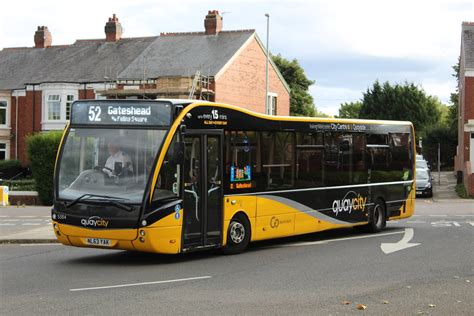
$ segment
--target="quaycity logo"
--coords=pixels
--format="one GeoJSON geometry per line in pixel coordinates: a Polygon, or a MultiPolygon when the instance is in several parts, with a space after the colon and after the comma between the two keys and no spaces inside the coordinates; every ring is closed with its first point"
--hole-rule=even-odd
{"type": "Polygon", "coordinates": [[[110,222],[106,220],[101,218],[98,216],[94,216],[87,219],[81,219],[81,224],[86,227],[100,227],[107,228],[109,223],[110,222]]]}
{"type": "Polygon", "coordinates": [[[350,214],[353,210],[358,211],[364,212],[366,206],[367,198],[360,195],[360,194],[353,191],[349,191],[342,199],[333,201],[332,206],[333,213],[337,216],[342,212],[346,212],[350,214]]]}

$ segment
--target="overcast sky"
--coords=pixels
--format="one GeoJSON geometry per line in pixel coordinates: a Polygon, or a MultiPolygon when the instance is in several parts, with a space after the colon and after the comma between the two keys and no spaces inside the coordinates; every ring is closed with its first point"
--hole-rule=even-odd
{"type": "Polygon", "coordinates": [[[457,61],[460,49],[461,21],[474,21],[474,0],[323,0],[319,1],[299,0],[228,0],[222,1],[161,0],[67,1],[46,0],[38,1],[3,1],[0,13],[0,47],[34,46],[33,38],[37,25],[48,25],[53,37],[53,45],[72,44],[76,39],[103,38],[105,22],[115,12],[124,27],[124,37],[146,36],[157,35],[161,32],[200,31],[204,29],[203,20],[208,10],[217,9],[224,15],[223,30],[244,29],[256,29],[261,41],[266,42],[266,13],[270,13],[270,51],[275,54],[280,53],[286,58],[299,60],[309,78],[317,82],[309,89],[319,110],[332,115],[337,114],[341,102],[358,101],[375,80],[394,83],[408,81],[422,86],[429,94],[437,97],[446,104],[455,88],[452,67],[457,61]]]}

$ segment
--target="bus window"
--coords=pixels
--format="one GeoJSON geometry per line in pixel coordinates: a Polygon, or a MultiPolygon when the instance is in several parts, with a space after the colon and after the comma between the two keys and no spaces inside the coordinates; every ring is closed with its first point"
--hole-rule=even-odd
{"type": "Polygon", "coordinates": [[[176,134],[172,140],[169,147],[161,166],[159,175],[155,186],[153,199],[154,201],[165,200],[170,198],[174,198],[178,196],[178,182],[179,172],[177,162],[173,157],[174,157],[175,144],[176,140],[176,134]]]}
{"type": "Polygon", "coordinates": [[[226,151],[225,155],[226,159],[226,163],[225,168],[227,187],[232,190],[255,189],[261,177],[260,156],[259,143],[256,132],[250,131],[226,131],[225,135],[226,151]]]}
{"type": "Polygon", "coordinates": [[[390,147],[388,143],[388,134],[368,134],[367,137],[367,155],[366,155],[368,167],[371,171],[371,182],[388,182],[393,180],[390,174],[391,162],[391,156],[390,147]]]}
{"type": "Polygon", "coordinates": [[[272,190],[291,189],[294,185],[294,137],[294,133],[286,132],[262,132],[262,169],[266,177],[265,185],[263,189],[272,190]]]}
{"type": "Polygon", "coordinates": [[[326,159],[325,163],[326,171],[326,185],[330,186],[341,185],[346,185],[351,183],[352,175],[352,169],[353,161],[352,152],[353,143],[352,134],[348,133],[332,132],[334,133],[328,132],[325,136],[326,159]]]}
{"type": "Polygon", "coordinates": [[[324,163],[325,157],[323,137],[323,133],[296,133],[296,186],[299,188],[319,187],[324,185],[324,163]]]}
{"type": "Polygon", "coordinates": [[[365,134],[360,134],[354,133],[352,136],[353,140],[352,153],[353,168],[352,175],[352,184],[362,184],[367,183],[367,166],[365,160],[365,146],[366,148],[365,139],[365,134]]]}
{"type": "Polygon", "coordinates": [[[392,181],[408,180],[412,180],[412,175],[410,172],[406,173],[406,171],[410,171],[412,169],[411,162],[411,147],[410,134],[406,133],[393,133],[389,134],[390,140],[390,146],[392,154],[392,171],[393,177],[392,181]]]}

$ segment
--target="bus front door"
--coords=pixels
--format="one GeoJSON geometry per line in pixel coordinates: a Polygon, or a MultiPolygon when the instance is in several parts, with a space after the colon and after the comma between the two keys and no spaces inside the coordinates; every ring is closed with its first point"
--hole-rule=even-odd
{"type": "Polygon", "coordinates": [[[183,201],[184,216],[183,219],[183,249],[187,249],[199,247],[210,247],[219,245],[222,239],[222,132],[207,132],[196,134],[186,134],[184,138],[185,150],[183,184],[184,184],[183,201]]]}

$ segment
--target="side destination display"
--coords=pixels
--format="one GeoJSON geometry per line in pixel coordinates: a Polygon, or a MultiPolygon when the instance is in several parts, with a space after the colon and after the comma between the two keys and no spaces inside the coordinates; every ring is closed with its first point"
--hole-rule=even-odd
{"type": "Polygon", "coordinates": [[[108,102],[106,103],[95,100],[93,101],[77,101],[72,104],[71,124],[116,125],[163,126],[170,126],[171,120],[171,114],[172,108],[171,103],[158,101],[143,102],[123,101],[119,101],[112,103],[108,102]]]}

